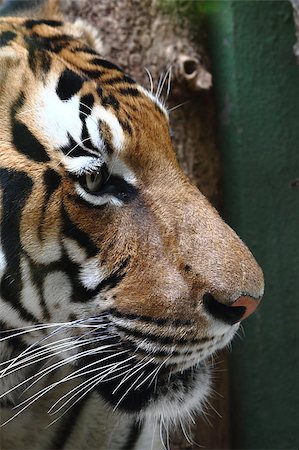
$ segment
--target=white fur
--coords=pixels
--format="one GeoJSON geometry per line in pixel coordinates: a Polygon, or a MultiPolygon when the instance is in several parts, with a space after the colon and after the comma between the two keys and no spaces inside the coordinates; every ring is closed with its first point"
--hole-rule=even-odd
{"type": "Polygon", "coordinates": [[[161,112],[163,112],[167,120],[169,120],[169,116],[167,111],[166,109],[160,100],[154,95],[150,92],[141,86],[139,85],[138,84],[137,88],[140,92],[146,96],[160,108],[161,112]]]}
{"type": "Polygon", "coordinates": [[[93,113],[86,118],[86,124],[91,141],[93,145],[101,150],[105,148],[105,146],[104,142],[100,133],[100,128],[98,123],[95,119],[93,115],[93,113]]]}
{"type": "Polygon", "coordinates": [[[21,264],[21,273],[22,277],[23,287],[21,294],[21,298],[22,304],[26,309],[28,311],[34,315],[34,316],[40,320],[42,320],[42,310],[40,302],[40,297],[38,291],[32,282],[31,277],[29,265],[25,257],[22,256],[20,266],[21,264]]]}
{"type": "Polygon", "coordinates": [[[170,392],[168,396],[164,397],[150,405],[138,415],[142,418],[155,419],[159,419],[163,418],[163,421],[168,425],[174,426],[178,425],[180,420],[184,422],[189,421],[192,414],[202,409],[202,407],[206,399],[210,392],[211,386],[211,382],[209,374],[209,370],[205,368],[203,373],[198,373],[196,381],[193,388],[187,394],[182,390],[178,390],[174,392],[170,392]]]}
{"type": "Polygon", "coordinates": [[[120,157],[116,156],[112,159],[111,165],[109,169],[110,169],[111,174],[116,175],[123,178],[126,182],[135,186],[137,185],[137,180],[134,174],[123,161],[120,157]]]}
{"type": "MultiPolygon", "coordinates": [[[[5,256],[2,250],[2,246],[0,244],[0,278],[1,278],[5,270],[6,266],[6,261],[5,256]]],[[[1,229],[0,227],[0,231],[1,233],[1,229]]]]}
{"type": "Polygon", "coordinates": [[[96,172],[100,169],[103,164],[104,160],[101,156],[94,157],[90,156],[91,157],[85,156],[73,157],[62,155],[62,160],[66,168],[69,172],[79,176],[85,173],[89,173],[96,172]]]}
{"type": "MultiPolygon", "coordinates": [[[[70,299],[72,292],[72,287],[68,277],[65,273],[60,271],[56,271],[46,275],[44,282],[43,290],[46,303],[49,309],[54,308],[57,303],[61,303],[64,307],[65,311],[69,310],[69,305],[70,299]]],[[[71,312],[71,310],[68,311],[71,312]]]]}
{"type": "Polygon", "coordinates": [[[70,238],[65,237],[64,239],[63,237],[63,244],[69,258],[74,262],[78,264],[82,264],[86,259],[87,258],[85,250],[76,241],[70,238]]]}
{"type": "Polygon", "coordinates": [[[122,201],[110,195],[105,194],[100,196],[92,195],[85,191],[79,183],[76,183],[75,188],[79,196],[80,196],[85,200],[90,203],[96,206],[100,206],[109,203],[112,205],[116,206],[120,206],[124,203],[122,201]]]}
{"type": "Polygon", "coordinates": [[[115,114],[110,111],[102,106],[96,105],[93,110],[95,117],[108,125],[112,135],[112,143],[114,148],[119,152],[124,148],[125,138],[123,130],[115,114]]]}
{"type": "Polygon", "coordinates": [[[40,127],[48,138],[52,146],[57,149],[68,145],[68,132],[76,142],[81,142],[82,122],[79,116],[79,96],[75,95],[70,99],[66,101],[62,101],[56,93],[56,89],[57,79],[51,79],[47,86],[42,85],[37,89],[35,97],[35,109],[32,113],[36,115],[36,120],[40,127]]]}
{"type": "Polygon", "coordinates": [[[28,254],[36,263],[44,264],[48,264],[59,260],[61,256],[61,246],[58,240],[54,239],[43,242],[39,240],[38,236],[33,237],[31,234],[31,240],[26,243],[24,247],[25,247],[28,254]]]}
{"type": "Polygon", "coordinates": [[[82,283],[86,289],[95,289],[101,281],[103,281],[108,274],[101,268],[99,266],[99,262],[97,258],[91,258],[82,265],[80,271],[80,279],[82,283]]]}

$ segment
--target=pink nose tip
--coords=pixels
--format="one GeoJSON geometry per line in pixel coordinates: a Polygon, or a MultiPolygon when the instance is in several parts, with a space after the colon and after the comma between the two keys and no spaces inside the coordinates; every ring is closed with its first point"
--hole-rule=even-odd
{"type": "Polygon", "coordinates": [[[241,296],[230,306],[233,307],[242,307],[246,308],[240,320],[243,320],[253,313],[259,304],[261,300],[262,299],[256,299],[249,296],[241,296]]]}
{"type": "Polygon", "coordinates": [[[241,296],[235,301],[231,304],[225,304],[217,300],[213,295],[209,293],[205,293],[203,296],[203,305],[206,311],[216,319],[220,320],[231,325],[241,321],[247,317],[255,310],[259,303],[260,299],[245,295],[241,296]]]}

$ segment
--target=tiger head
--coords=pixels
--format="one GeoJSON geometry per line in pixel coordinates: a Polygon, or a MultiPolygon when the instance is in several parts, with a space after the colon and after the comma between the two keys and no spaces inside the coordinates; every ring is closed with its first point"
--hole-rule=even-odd
{"type": "Polygon", "coordinates": [[[23,18],[1,18],[0,23],[0,89],[1,152],[0,156],[1,220],[0,273],[1,280],[0,321],[3,330],[35,328],[33,333],[20,333],[13,351],[29,348],[64,339],[67,344],[59,355],[78,375],[94,381],[93,387],[111,407],[140,417],[166,415],[174,420],[200,408],[210,388],[210,375],[207,360],[209,356],[229,343],[238,329],[240,322],[256,308],[263,294],[263,274],[250,251],[185,175],[179,166],[171,143],[167,110],[153,95],[137,84],[117,66],[105,60],[72,31],[74,27],[57,20],[35,20],[23,18]]]}

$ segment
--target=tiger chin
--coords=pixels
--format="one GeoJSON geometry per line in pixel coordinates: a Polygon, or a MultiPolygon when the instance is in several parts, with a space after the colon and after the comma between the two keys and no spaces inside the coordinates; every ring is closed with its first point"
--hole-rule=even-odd
{"type": "Polygon", "coordinates": [[[163,448],[163,430],[189,420],[193,414],[201,412],[211,389],[210,356],[229,343],[238,329],[240,322],[255,310],[263,294],[264,284],[262,272],[249,250],[180,169],[171,143],[167,109],[156,97],[138,84],[117,65],[102,58],[100,42],[96,31],[79,20],[72,24],[64,22],[55,0],[44,2],[4,2],[0,19],[0,118],[1,122],[0,185],[0,312],[0,369],[1,449],[131,449],[163,448]],[[32,3],[33,11],[25,11],[32,3]]]}

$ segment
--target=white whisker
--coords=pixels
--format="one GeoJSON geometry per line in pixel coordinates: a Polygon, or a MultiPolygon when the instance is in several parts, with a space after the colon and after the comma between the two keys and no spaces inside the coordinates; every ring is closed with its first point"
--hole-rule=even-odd
{"type": "Polygon", "coordinates": [[[138,381],[143,375],[144,374],[144,370],[130,386],[127,390],[122,396],[114,407],[113,410],[114,411],[115,411],[121,402],[129,392],[135,385],[138,381]]]}
{"type": "Polygon", "coordinates": [[[185,101],[171,108],[167,109],[168,113],[169,113],[191,102],[189,101],[191,100],[186,100],[188,101],[185,101]]]}
{"type": "Polygon", "coordinates": [[[154,88],[153,82],[153,78],[149,70],[149,68],[148,70],[145,66],[145,70],[148,76],[150,84],[150,90],[151,94],[153,94],[154,88]]]}
{"type": "Polygon", "coordinates": [[[154,358],[153,358],[145,363],[143,365],[142,363],[146,358],[145,356],[136,366],[132,366],[131,372],[130,370],[129,373],[132,372],[132,373],[123,378],[117,387],[113,390],[112,394],[115,394],[117,391],[122,385],[124,383],[130,378],[145,367],[150,363],[152,362],[154,358]]]}
{"type": "Polygon", "coordinates": [[[59,325],[59,327],[48,335],[44,337],[40,340],[35,342],[28,347],[22,352],[11,362],[9,366],[4,369],[1,375],[3,377],[5,373],[6,372],[10,369],[12,365],[22,357],[32,348],[33,348],[50,337],[57,333],[63,329],[70,327],[71,327],[75,324],[76,325],[81,322],[82,322],[82,318],[81,320],[77,320],[72,322],[67,322],[59,325]]]}

